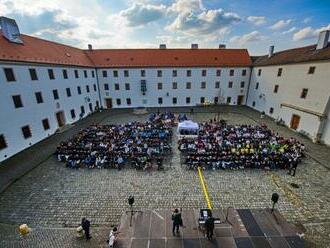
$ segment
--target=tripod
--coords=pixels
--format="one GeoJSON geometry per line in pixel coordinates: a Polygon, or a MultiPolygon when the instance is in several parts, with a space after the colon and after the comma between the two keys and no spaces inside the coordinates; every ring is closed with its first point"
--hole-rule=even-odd
{"type": "Polygon", "coordinates": [[[127,213],[125,214],[130,213],[130,228],[132,225],[132,219],[135,213],[144,213],[142,211],[138,210],[134,210],[133,208],[133,204],[130,204],[130,210],[125,212],[127,213]]]}
{"type": "Polygon", "coordinates": [[[232,227],[232,223],[228,220],[229,213],[229,209],[234,207],[229,206],[227,209],[226,213],[226,217],[224,223],[227,223],[231,225],[232,227]]]}

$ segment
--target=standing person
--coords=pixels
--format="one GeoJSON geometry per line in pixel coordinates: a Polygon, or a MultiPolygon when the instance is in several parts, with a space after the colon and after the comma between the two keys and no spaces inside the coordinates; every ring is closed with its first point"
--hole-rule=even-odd
{"type": "Polygon", "coordinates": [[[213,214],[209,215],[205,222],[206,235],[209,241],[210,240],[213,238],[214,224],[214,217],[213,219],[212,215],[213,214]]]}
{"type": "Polygon", "coordinates": [[[181,209],[180,211],[176,208],[172,214],[173,227],[172,230],[173,236],[175,236],[175,230],[178,235],[179,233],[179,228],[181,224],[181,227],[183,223],[181,213],[181,209]]]}
{"type": "Polygon", "coordinates": [[[91,239],[90,232],[90,221],[85,218],[82,218],[82,220],[81,225],[85,233],[86,240],[87,240],[91,239]]]}

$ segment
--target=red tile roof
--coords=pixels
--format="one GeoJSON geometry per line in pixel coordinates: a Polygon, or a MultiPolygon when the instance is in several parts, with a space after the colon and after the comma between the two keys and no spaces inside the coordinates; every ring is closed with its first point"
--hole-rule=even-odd
{"type": "Polygon", "coordinates": [[[92,61],[86,55],[83,50],[76,48],[30,36],[26,35],[21,35],[24,44],[17,44],[9,42],[6,38],[2,36],[2,33],[0,29],[0,60],[10,61],[31,62],[37,63],[56,64],[65,65],[88,66],[94,66],[92,61]]]}
{"type": "Polygon", "coordinates": [[[297,48],[286,50],[275,53],[270,57],[267,55],[253,58],[253,65],[256,66],[279,65],[283,64],[287,64],[316,61],[330,60],[330,48],[329,44],[326,48],[316,50],[316,45],[308,46],[297,48]]]}
{"type": "Polygon", "coordinates": [[[250,66],[252,63],[250,57],[246,49],[102,49],[98,50],[85,50],[86,53],[92,60],[97,67],[216,67],[250,66]]]}
{"type": "Polygon", "coordinates": [[[84,50],[26,35],[21,35],[24,45],[12,43],[3,37],[0,29],[0,60],[5,61],[14,61],[53,64],[98,67],[216,67],[225,66],[229,67],[240,66],[250,66],[252,63],[249,55],[247,49],[111,49],[89,50],[84,50]]]}

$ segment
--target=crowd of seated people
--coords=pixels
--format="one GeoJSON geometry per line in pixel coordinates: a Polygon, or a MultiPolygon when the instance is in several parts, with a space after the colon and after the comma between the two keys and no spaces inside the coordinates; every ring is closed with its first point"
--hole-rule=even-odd
{"type": "Polygon", "coordinates": [[[151,113],[148,118],[149,121],[153,123],[162,123],[167,127],[171,127],[175,126],[175,115],[171,112],[165,111],[167,112],[161,113],[151,113]]]}
{"type": "Polygon", "coordinates": [[[133,122],[128,124],[118,125],[94,125],[84,129],[68,141],[62,143],[58,146],[55,154],[58,160],[66,164],[67,167],[74,168],[79,168],[83,167],[92,168],[114,168],[121,169],[124,165],[129,165],[137,169],[146,169],[152,166],[153,161],[159,165],[161,160],[171,152],[171,148],[170,144],[172,135],[172,130],[161,123],[155,123],[147,122],[145,123],[133,122]]]}
{"type": "Polygon", "coordinates": [[[190,169],[196,169],[199,165],[204,169],[232,169],[245,168],[288,169],[297,166],[304,154],[305,146],[293,138],[285,139],[278,134],[270,130],[265,126],[242,125],[240,126],[227,125],[224,121],[218,122],[212,120],[201,124],[197,139],[181,139],[179,142],[179,150],[181,151],[183,163],[190,169]]]}

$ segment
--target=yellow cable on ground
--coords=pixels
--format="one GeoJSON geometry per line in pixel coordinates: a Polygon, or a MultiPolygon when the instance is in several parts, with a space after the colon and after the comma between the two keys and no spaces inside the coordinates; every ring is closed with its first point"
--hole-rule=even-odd
{"type": "Polygon", "coordinates": [[[204,194],[207,204],[208,208],[212,210],[212,206],[209,195],[206,183],[205,182],[204,176],[203,176],[201,167],[198,167],[198,172],[200,180],[203,190],[204,194]]]}

